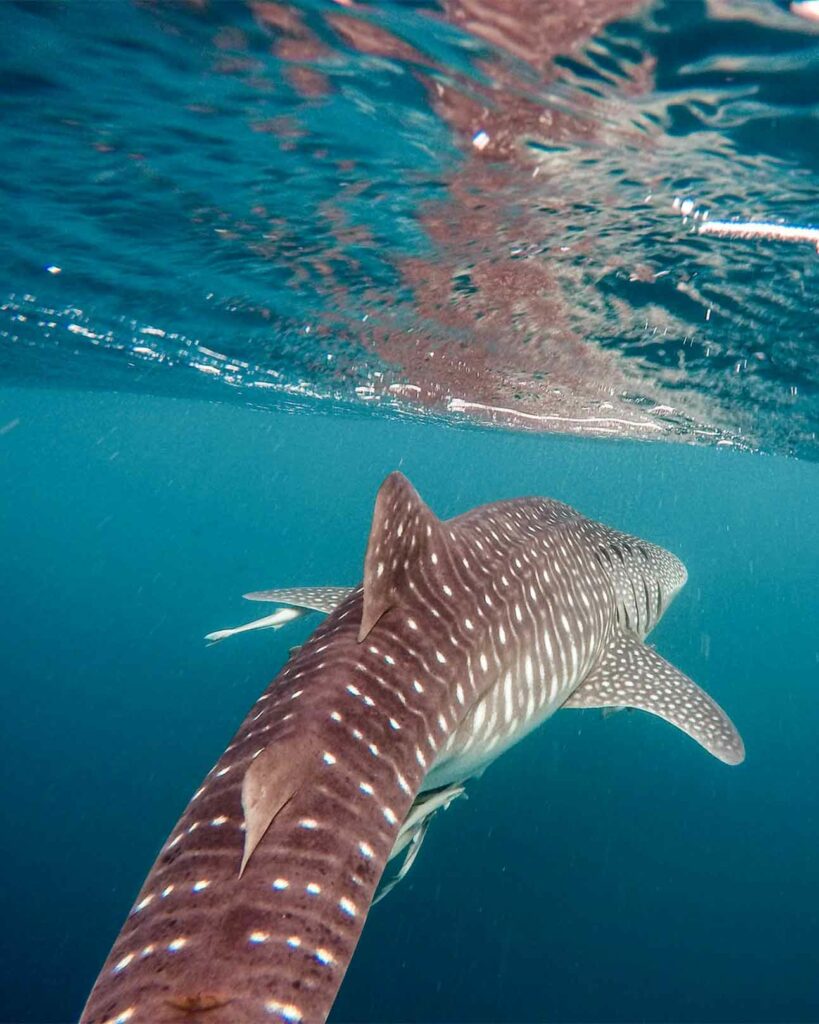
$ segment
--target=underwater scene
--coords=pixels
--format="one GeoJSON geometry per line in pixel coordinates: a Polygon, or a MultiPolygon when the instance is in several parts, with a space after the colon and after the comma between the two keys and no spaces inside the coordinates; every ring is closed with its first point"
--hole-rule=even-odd
{"type": "Polygon", "coordinates": [[[28,1024],[258,1024],[262,1022],[811,1022],[819,1020],[819,444],[819,4],[812,0],[298,0],[9,0],[0,6],[0,261],[0,589],[3,721],[0,1021],[28,1024]]]}

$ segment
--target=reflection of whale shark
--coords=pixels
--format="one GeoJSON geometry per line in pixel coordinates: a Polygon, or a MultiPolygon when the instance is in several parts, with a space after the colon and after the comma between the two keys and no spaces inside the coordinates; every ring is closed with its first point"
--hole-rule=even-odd
{"type": "Polygon", "coordinates": [[[352,955],[385,864],[395,846],[414,844],[431,812],[459,794],[461,783],[561,707],[633,706],[653,713],[680,727],[725,763],[738,763],[745,753],[732,723],[709,697],[643,642],[687,577],[683,564],[666,551],[596,523],[554,500],[526,499],[485,506],[445,522],[436,518],[401,474],[393,473],[378,492],[361,584],[342,600],[262,695],[186,810],[150,873],[90,996],[82,1021],[157,1024],[205,1019],[211,1024],[325,1019],[352,955]]]}

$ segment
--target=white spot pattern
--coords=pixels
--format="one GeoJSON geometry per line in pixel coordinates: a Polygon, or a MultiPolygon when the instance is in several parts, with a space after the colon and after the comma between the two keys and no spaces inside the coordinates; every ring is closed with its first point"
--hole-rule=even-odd
{"type": "MultiPolygon", "coordinates": [[[[556,502],[533,499],[488,506],[452,520],[444,529],[405,488],[382,508],[381,533],[373,526],[369,580],[380,579],[392,603],[365,645],[348,643],[360,627],[361,589],[294,656],[247,721],[254,723],[229,746],[231,763],[224,762],[196,795],[202,807],[201,822],[185,817],[169,847],[185,840],[178,863],[189,866],[203,842],[236,841],[232,827],[217,834],[205,828],[190,840],[198,826],[228,824],[218,799],[223,792],[235,794],[249,763],[281,738],[320,732],[320,745],[308,749],[322,802],[298,796],[286,825],[301,836],[300,854],[288,861],[289,833],[279,830],[258,858],[275,853],[289,877],[272,881],[271,917],[261,916],[247,936],[260,962],[277,949],[304,966],[306,957],[331,970],[313,971],[313,978],[342,975],[348,958],[347,943],[334,944],[344,934],[344,918],[364,917],[369,901],[367,880],[382,862],[397,827],[428,768],[423,786],[431,788],[448,770],[457,781],[496,756],[593,680],[617,628],[640,641],[684,581],[684,571],[671,555],[592,522],[556,502]],[[313,921],[336,903],[335,929],[317,936],[313,921]],[[343,817],[327,817],[342,798],[355,806],[343,817]],[[302,934],[289,935],[271,923],[285,920],[302,934]],[[257,732],[254,754],[245,741],[257,732]],[[355,700],[341,699],[342,686],[355,700]],[[347,646],[334,646],[338,632],[347,646]]],[[[665,715],[678,714],[690,732],[705,735],[714,749],[737,755],[734,737],[715,708],[673,695],[679,680],[661,676],[652,677],[648,696],[665,715]]],[[[271,989],[256,996],[269,1014],[292,1023],[318,1016],[307,988],[294,1004],[271,989]]],[[[192,929],[166,945],[169,953],[191,947],[178,961],[182,966],[205,948],[192,929]]],[[[173,911],[211,881],[177,873],[180,891],[167,908],[173,911]]],[[[126,980],[138,969],[134,960],[154,953],[150,944],[139,955],[125,949],[113,963],[126,980]]],[[[622,703],[622,680],[604,675],[596,681],[622,703]]],[[[196,904],[207,908],[229,888],[217,885],[213,894],[196,904]]],[[[154,896],[148,894],[134,909],[145,910],[154,896]]]]}

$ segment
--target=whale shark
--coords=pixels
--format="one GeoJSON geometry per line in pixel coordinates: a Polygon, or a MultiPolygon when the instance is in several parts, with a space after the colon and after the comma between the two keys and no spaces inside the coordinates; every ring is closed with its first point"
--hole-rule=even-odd
{"type": "Polygon", "coordinates": [[[709,696],[644,641],[688,577],[681,561],[660,547],[596,522],[555,499],[527,498],[487,504],[448,520],[438,519],[404,476],[395,471],[382,483],[376,498],[360,585],[346,591],[327,587],[274,592],[274,600],[329,613],[257,701],[185,810],[162,848],[104,964],[81,1017],[83,1024],[244,1024],[325,1021],[333,1004],[389,858],[408,848],[412,855],[432,814],[462,793],[463,783],[561,708],[636,708],[667,720],[727,765],[744,760],[743,742],[729,718],[709,696]]]}

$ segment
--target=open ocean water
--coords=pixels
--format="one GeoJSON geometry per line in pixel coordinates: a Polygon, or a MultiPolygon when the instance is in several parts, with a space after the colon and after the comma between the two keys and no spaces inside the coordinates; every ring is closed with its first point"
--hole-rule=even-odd
{"type": "Polygon", "coordinates": [[[441,517],[501,498],[543,494],[670,549],[686,563],[690,579],[649,640],[725,707],[744,737],[748,760],[729,769],[664,722],[645,714],[562,711],[501,758],[435,821],[409,876],[372,912],[330,1018],[337,1021],[819,1021],[819,480],[817,476],[819,255],[809,229],[794,242],[782,228],[819,229],[819,11],[765,1],[443,0],[439,2],[42,2],[0,4],[0,598],[2,690],[0,1021],[74,1021],[159,848],[244,715],[318,617],[205,646],[204,634],[264,614],[240,596],[255,589],[358,582],[377,486],[398,467],[441,517]]]}

